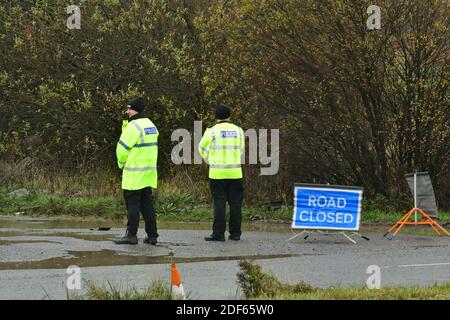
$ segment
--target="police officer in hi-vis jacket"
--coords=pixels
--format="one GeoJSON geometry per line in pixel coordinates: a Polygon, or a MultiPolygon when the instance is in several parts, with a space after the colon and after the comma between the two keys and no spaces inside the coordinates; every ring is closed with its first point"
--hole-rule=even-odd
{"type": "Polygon", "coordinates": [[[226,217],[226,202],[230,206],[229,229],[229,240],[240,240],[241,231],[243,192],[243,187],[241,163],[241,157],[244,153],[245,147],[245,139],[243,130],[239,127],[229,122],[231,111],[229,107],[225,104],[221,104],[216,108],[215,115],[217,120],[217,124],[206,130],[199,144],[199,151],[201,156],[209,165],[209,178],[210,188],[214,204],[214,212],[213,231],[211,235],[205,238],[206,241],[225,241],[226,217]]]}
{"type": "Polygon", "coordinates": [[[128,214],[128,221],[126,235],[114,242],[117,244],[138,244],[137,234],[139,222],[141,212],[145,222],[145,230],[148,236],[144,239],[144,243],[155,245],[158,237],[155,211],[151,197],[152,193],[152,188],[157,188],[157,168],[158,146],[157,142],[159,133],[155,125],[144,114],[144,104],[141,98],[137,98],[128,103],[126,114],[130,117],[128,121],[124,121],[120,138],[117,144],[116,152],[119,168],[123,170],[122,181],[122,187],[128,214]]]}

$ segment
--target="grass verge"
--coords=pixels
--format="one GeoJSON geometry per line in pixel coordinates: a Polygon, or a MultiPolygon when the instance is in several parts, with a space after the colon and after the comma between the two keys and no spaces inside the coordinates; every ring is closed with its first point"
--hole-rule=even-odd
{"type": "Polygon", "coordinates": [[[106,285],[100,286],[91,281],[86,281],[86,293],[74,295],[70,296],[67,292],[66,294],[68,300],[171,300],[171,287],[162,279],[157,279],[152,281],[150,285],[145,289],[141,290],[133,286],[125,288],[121,288],[120,286],[109,283],[106,285]]]}
{"type": "MultiPolygon", "coordinates": [[[[377,289],[370,289],[366,287],[332,288],[326,289],[316,288],[304,282],[291,285],[283,283],[271,272],[262,272],[261,267],[243,259],[239,264],[240,270],[237,275],[238,283],[243,293],[243,299],[284,300],[450,300],[450,283],[439,284],[423,287],[388,287],[377,289]]],[[[100,286],[91,281],[86,281],[86,293],[69,296],[67,292],[67,300],[171,300],[171,289],[168,283],[159,277],[158,279],[152,281],[149,286],[141,290],[133,286],[124,289],[111,283],[100,286]]]]}
{"type": "MultiPolygon", "coordinates": [[[[75,217],[79,218],[94,217],[109,219],[126,219],[126,210],[123,198],[119,196],[112,196],[96,198],[89,198],[69,197],[57,194],[47,195],[33,192],[26,196],[18,198],[11,197],[4,191],[0,191],[0,214],[40,217],[75,217]]],[[[204,197],[196,197],[188,193],[184,193],[176,190],[164,190],[163,192],[159,191],[155,194],[155,207],[160,221],[178,221],[189,222],[208,221],[212,220],[212,211],[211,200],[204,197]]],[[[289,222],[292,218],[292,208],[284,207],[278,210],[271,210],[266,207],[243,207],[243,221],[248,222],[260,221],[273,222],[289,222]]],[[[362,209],[362,223],[374,223],[378,222],[390,224],[395,222],[401,217],[403,213],[392,213],[362,209]]],[[[443,223],[450,222],[450,213],[439,213],[439,221],[443,223]]]]}
{"type": "Polygon", "coordinates": [[[244,294],[244,299],[283,300],[408,300],[450,300],[450,283],[440,284],[424,287],[388,287],[377,289],[370,289],[366,287],[334,288],[327,289],[315,288],[308,284],[303,282],[292,285],[283,283],[272,273],[266,273],[262,271],[260,266],[244,260],[239,262],[240,272],[237,274],[238,278],[238,283],[244,294]]]}

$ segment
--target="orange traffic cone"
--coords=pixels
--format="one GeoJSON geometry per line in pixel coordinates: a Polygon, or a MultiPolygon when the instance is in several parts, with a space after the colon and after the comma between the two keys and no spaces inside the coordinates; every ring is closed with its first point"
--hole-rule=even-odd
{"type": "Polygon", "coordinates": [[[173,300],[186,300],[186,296],[183,287],[179,271],[175,263],[172,263],[171,271],[172,297],[173,300]]]}

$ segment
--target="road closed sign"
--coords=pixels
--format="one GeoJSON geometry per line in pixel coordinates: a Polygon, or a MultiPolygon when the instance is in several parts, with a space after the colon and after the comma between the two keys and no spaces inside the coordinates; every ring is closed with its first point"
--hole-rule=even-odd
{"type": "Polygon", "coordinates": [[[359,230],[361,211],[361,205],[363,188],[357,187],[323,185],[301,184],[296,184],[294,188],[294,205],[292,227],[294,229],[342,230],[351,230],[355,231],[359,230]]]}

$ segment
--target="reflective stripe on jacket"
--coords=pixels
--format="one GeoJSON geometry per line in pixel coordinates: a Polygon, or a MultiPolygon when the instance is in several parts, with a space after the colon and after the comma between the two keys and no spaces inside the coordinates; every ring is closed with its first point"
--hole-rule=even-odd
{"type": "Polygon", "coordinates": [[[219,122],[218,124],[206,130],[199,144],[199,152],[202,157],[209,165],[209,178],[214,179],[237,179],[242,178],[241,159],[245,149],[245,139],[243,130],[239,127],[228,122],[219,122]]]}
{"type": "Polygon", "coordinates": [[[122,133],[116,147],[116,152],[119,168],[123,170],[122,181],[122,189],[129,190],[139,190],[148,187],[157,188],[157,165],[158,147],[157,143],[159,133],[155,125],[147,118],[141,118],[129,122],[127,125],[125,121],[122,129],[122,133]]]}

